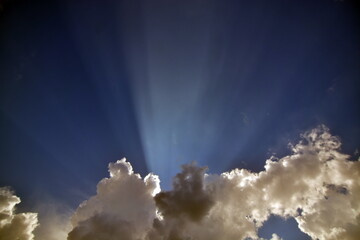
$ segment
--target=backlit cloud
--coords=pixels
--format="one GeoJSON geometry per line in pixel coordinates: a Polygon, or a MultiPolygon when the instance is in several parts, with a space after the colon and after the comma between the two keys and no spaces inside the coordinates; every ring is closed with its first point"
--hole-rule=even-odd
{"type": "MultiPolygon", "coordinates": [[[[256,173],[243,169],[236,169],[220,174],[206,174],[206,168],[199,167],[194,163],[183,166],[181,172],[174,177],[173,189],[169,191],[161,191],[159,178],[155,174],[150,174],[144,178],[134,172],[130,163],[123,159],[109,165],[110,176],[98,182],[96,195],[81,203],[71,218],[71,227],[66,240],[180,240],[259,239],[258,230],[272,215],[295,219],[300,230],[314,239],[333,240],[337,239],[352,240],[359,239],[360,231],[360,161],[349,161],[349,156],[340,152],[341,143],[338,138],[331,135],[325,125],[319,127],[303,134],[300,142],[292,147],[292,154],[279,159],[271,158],[266,161],[264,171],[256,173]]],[[[0,239],[33,239],[32,232],[37,225],[36,213],[13,214],[14,206],[21,200],[6,188],[1,188],[0,195],[0,239]]],[[[274,233],[271,240],[281,240],[278,235],[274,233]]]]}
{"type": "Polygon", "coordinates": [[[20,213],[16,214],[14,211],[17,204],[20,203],[20,198],[14,195],[14,194],[10,189],[6,187],[2,187],[0,190],[0,240],[31,240],[34,238],[33,231],[38,225],[37,214],[35,213],[20,213]]]}
{"type": "MultiPolygon", "coordinates": [[[[246,170],[235,170],[225,173],[208,184],[216,187],[217,204],[210,213],[209,218],[215,217],[220,219],[226,213],[226,219],[233,219],[237,226],[243,226],[239,231],[243,234],[256,238],[256,231],[271,214],[287,217],[293,217],[298,223],[300,230],[309,235],[314,239],[357,239],[359,235],[359,218],[360,210],[358,201],[360,194],[360,161],[353,162],[348,160],[348,156],[339,152],[340,143],[339,139],[330,135],[327,128],[322,126],[304,134],[301,142],[293,147],[293,154],[277,160],[272,159],[266,160],[265,171],[258,173],[252,173],[246,170]]],[[[230,221],[228,226],[231,230],[233,225],[230,221]]]]}
{"type": "MultiPolygon", "coordinates": [[[[97,195],[80,205],[73,218],[74,229],[69,234],[68,240],[93,239],[116,239],[120,236],[124,239],[142,239],[146,240],[175,239],[240,239],[251,238],[258,239],[257,231],[272,214],[288,218],[295,218],[301,231],[316,239],[355,239],[359,236],[360,203],[360,165],[359,161],[349,161],[348,156],[339,152],[340,144],[339,139],[331,135],[326,127],[322,126],[303,134],[301,142],[291,148],[293,153],[280,159],[271,158],[266,161],[265,170],[259,173],[254,173],[244,169],[238,169],[218,175],[206,175],[204,169],[192,164],[183,166],[183,171],[174,177],[173,190],[159,193],[153,198],[154,191],[159,188],[159,181],[153,174],[142,180],[139,175],[133,173],[131,165],[124,160],[109,165],[110,177],[99,182],[97,195]]],[[[271,239],[280,239],[275,233],[271,239]]]]}
{"type": "Polygon", "coordinates": [[[97,186],[97,195],[82,203],[77,210],[72,218],[73,229],[68,236],[69,240],[95,240],[105,239],[109,240],[121,238],[125,240],[138,239],[145,239],[147,231],[151,228],[153,221],[156,217],[156,207],[153,197],[159,190],[159,179],[155,176],[150,174],[143,179],[137,174],[134,174],[131,164],[123,159],[109,165],[110,177],[101,180],[97,186]]]}

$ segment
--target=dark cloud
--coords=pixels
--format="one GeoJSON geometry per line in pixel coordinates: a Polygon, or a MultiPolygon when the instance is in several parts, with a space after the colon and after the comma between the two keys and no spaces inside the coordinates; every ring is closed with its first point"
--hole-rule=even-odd
{"type": "Polygon", "coordinates": [[[211,194],[208,189],[205,188],[204,183],[204,176],[206,168],[200,168],[193,163],[193,164],[182,166],[183,171],[175,176],[173,183],[173,191],[161,192],[154,197],[156,205],[165,218],[175,218],[186,217],[193,221],[200,221],[208,212],[211,207],[214,203],[211,194]]]}

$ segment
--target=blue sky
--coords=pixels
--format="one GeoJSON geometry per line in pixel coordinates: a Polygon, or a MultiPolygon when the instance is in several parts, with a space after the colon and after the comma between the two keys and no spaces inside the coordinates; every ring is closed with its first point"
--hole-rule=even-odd
{"type": "Polygon", "coordinates": [[[322,124],[328,126],[333,134],[339,136],[343,143],[342,149],[356,160],[359,156],[360,117],[359,112],[360,43],[358,6],[352,1],[163,1],[105,1],[13,1],[4,2],[0,17],[0,132],[0,186],[12,186],[23,199],[23,208],[29,210],[44,197],[54,198],[74,208],[87,196],[94,194],[96,183],[107,174],[107,164],[123,157],[129,160],[136,171],[143,176],[150,172],[159,174],[164,189],[171,188],[171,179],[180,169],[180,165],[193,161],[209,168],[209,172],[219,173],[236,168],[245,168],[255,171],[263,171],[264,161],[272,155],[280,157],[290,152],[286,144],[298,142],[300,133],[322,124]]]}

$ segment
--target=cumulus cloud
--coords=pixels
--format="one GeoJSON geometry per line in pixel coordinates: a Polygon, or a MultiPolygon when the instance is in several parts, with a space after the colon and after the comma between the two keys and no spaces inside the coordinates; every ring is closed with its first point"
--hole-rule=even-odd
{"type": "Polygon", "coordinates": [[[151,228],[153,221],[156,217],[156,207],[153,197],[159,190],[159,180],[157,176],[150,174],[143,179],[139,175],[134,173],[131,164],[124,159],[109,164],[110,177],[101,180],[97,186],[97,194],[81,204],[72,218],[73,229],[68,236],[68,240],[101,240],[122,239],[126,240],[135,239],[145,239],[147,231],[151,228]]]}
{"type": "Polygon", "coordinates": [[[224,173],[209,184],[215,186],[216,200],[217,204],[208,217],[220,217],[225,212],[228,218],[235,220],[237,226],[243,226],[241,232],[246,233],[240,239],[246,236],[256,238],[256,230],[268,219],[269,215],[273,214],[288,218],[293,217],[298,223],[300,230],[309,235],[314,239],[359,239],[359,222],[360,206],[357,200],[360,196],[360,161],[348,161],[349,156],[339,152],[340,144],[339,139],[331,135],[326,127],[321,126],[304,134],[300,143],[292,147],[293,154],[277,160],[273,159],[266,160],[265,171],[258,173],[252,173],[243,169],[224,173]]]}
{"type": "Polygon", "coordinates": [[[20,202],[20,198],[15,195],[10,189],[6,187],[2,187],[0,190],[0,240],[31,240],[34,238],[33,231],[38,225],[37,214],[33,213],[20,213],[16,214],[14,213],[15,207],[20,202]]]}
{"type": "MultiPolygon", "coordinates": [[[[158,177],[151,174],[143,179],[133,172],[131,165],[123,159],[109,165],[110,177],[102,180],[97,187],[97,195],[81,204],[72,219],[73,229],[68,236],[68,240],[97,239],[105,239],[158,240],[192,240],[244,239],[248,238],[259,239],[257,231],[272,214],[296,220],[301,231],[316,239],[357,239],[360,235],[360,202],[360,161],[350,161],[348,156],[340,152],[340,140],[331,135],[325,125],[319,127],[302,135],[302,140],[292,148],[293,153],[280,159],[271,158],[266,161],[264,171],[256,173],[243,169],[237,169],[218,175],[205,174],[205,169],[192,164],[183,166],[182,171],[174,177],[173,190],[160,192],[158,177]]],[[[274,234],[271,239],[281,239],[278,235],[274,234]]]]}
{"type": "MultiPolygon", "coordinates": [[[[349,156],[340,152],[340,140],[330,134],[325,125],[319,127],[303,134],[300,143],[291,146],[293,153],[280,159],[272,157],[265,162],[264,171],[257,173],[244,169],[236,169],[220,174],[206,174],[206,168],[199,167],[194,163],[183,166],[181,172],[174,177],[173,189],[169,191],[161,191],[159,178],[155,174],[150,174],[144,178],[134,172],[130,163],[123,159],[109,165],[109,177],[98,182],[96,195],[83,202],[74,213],[71,219],[71,229],[67,235],[67,240],[215,240],[265,239],[258,237],[258,229],[273,215],[295,219],[300,230],[314,239],[333,240],[337,239],[352,240],[359,239],[360,231],[360,161],[349,161],[349,156]]],[[[0,190],[0,239],[33,239],[32,232],[37,225],[36,213],[14,214],[14,206],[21,200],[6,188],[0,190]]],[[[282,238],[274,233],[270,240],[279,240],[282,238]]]]}
{"type": "Polygon", "coordinates": [[[208,214],[215,202],[210,189],[205,186],[204,179],[206,168],[200,168],[193,163],[191,164],[182,166],[182,172],[176,175],[173,182],[173,190],[171,191],[161,192],[154,197],[157,208],[161,215],[161,219],[154,219],[153,229],[149,232],[148,237],[149,240],[167,239],[192,239],[194,233],[190,229],[194,226],[198,226],[208,214]]]}
{"type": "Polygon", "coordinates": [[[204,178],[205,168],[200,168],[193,164],[182,166],[183,171],[175,176],[173,184],[174,189],[172,191],[162,192],[156,195],[154,199],[159,210],[166,218],[178,218],[183,217],[193,221],[200,221],[207,213],[213,204],[214,203],[210,192],[205,189],[203,181],[204,178]]]}

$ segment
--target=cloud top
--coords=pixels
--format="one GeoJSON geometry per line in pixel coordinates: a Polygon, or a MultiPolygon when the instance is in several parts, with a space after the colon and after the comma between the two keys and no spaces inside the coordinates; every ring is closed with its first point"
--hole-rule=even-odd
{"type": "Polygon", "coordinates": [[[201,168],[193,164],[181,166],[183,171],[175,176],[173,183],[173,191],[161,192],[154,197],[156,205],[164,217],[174,218],[178,218],[182,217],[187,218],[192,221],[200,221],[208,212],[214,203],[210,192],[205,189],[203,179],[204,181],[205,168],[201,168]]]}
{"type": "Polygon", "coordinates": [[[97,240],[104,239],[111,240],[119,239],[119,235],[123,239],[144,239],[148,230],[152,225],[152,223],[156,216],[156,207],[153,197],[159,190],[159,180],[157,176],[150,174],[143,180],[138,174],[134,174],[132,167],[124,158],[114,163],[109,163],[109,169],[110,177],[102,179],[97,186],[97,194],[81,204],[72,217],[73,230],[68,234],[68,240],[80,240],[78,239],[97,240]]]}
{"type": "Polygon", "coordinates": [[[15,213],[15,206],[20,202],[20,198],[15,195],[8,187],[2,187],[0,190],[0,240],[12,240],[16,239],[23,240],[32,240],[34,237],[33,230],[38,226],[37,213],[15,213]]]}

